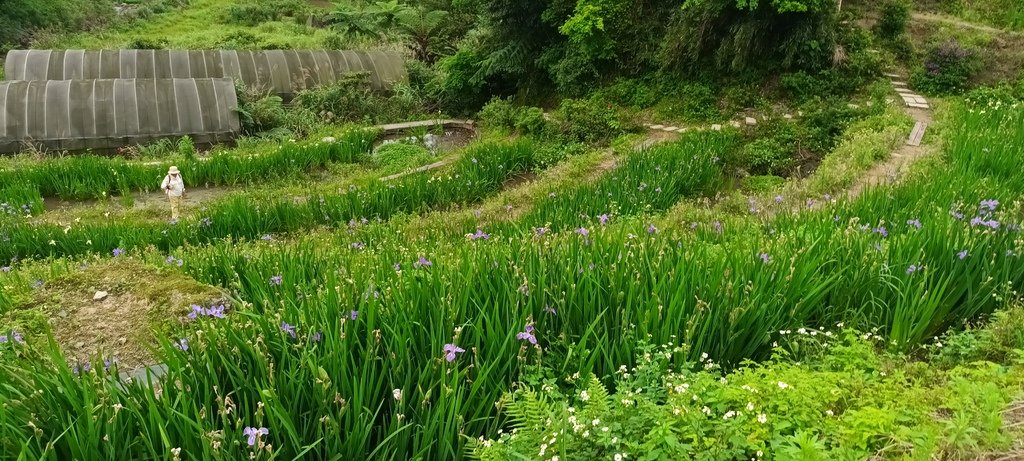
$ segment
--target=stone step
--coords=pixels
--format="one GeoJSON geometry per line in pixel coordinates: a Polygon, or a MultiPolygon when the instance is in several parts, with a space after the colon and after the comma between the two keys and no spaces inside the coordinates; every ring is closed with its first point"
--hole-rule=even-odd
{"type": "Polygon", "coordinates": [[[666,127],[663,125],[651,125],[649,128],[653,130],[660,130],[666,127]]]}
{"type": "Polygon", "coordinates": [[[906,143],[907,145],[914,146],[920,146],[924,135],[927,128],[927,124],[923,122],[918,121],[915,125],[906,143]]]}

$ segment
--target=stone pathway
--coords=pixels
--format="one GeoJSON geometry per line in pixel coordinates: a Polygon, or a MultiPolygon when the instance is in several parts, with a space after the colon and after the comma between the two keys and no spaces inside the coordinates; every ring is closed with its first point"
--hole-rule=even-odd
{"type": "MultiPolygon", "coordinates": [[[[721,131],[725,125],[720,124],[681,126],[657,124],[645,124],[644,126],[648,131],[680,134],[692,131],[705,131],[709,130],[716,131],[721,131]]],[[[743,126],[756,126],[759,122],[758,118],[746,116],[741,120],[732,120],[727,124],[735,128],[739,128],[743,126]]],[[[796,118],[793,114],[785,113],[782,118],[791,121],[796,118]]],[[[802,116],[802,113],[797,114],[802,116]]]]}
{"type": "Polygon", "coordinates": [[[932,121],[932,114],[930,105],[925,98],[908,89],[902,76],[890,73],[884,75],[891,80],[895,90],[901,97],[905,105],[905,110],[915,121],[915,125],[905,144],[892,153],[888,159],[875,165],[847,190],[848,199],[855,197],[869,187],[896,182],[900,176],[912,163],[931,152],[931,147],[921,145],[927,128],[932,121]]]}
{"type": "Polygon", "coordinates": [[[886,77],[890,78],[892,84],[896,91],[901,97],[906,105],[909,107],[920,109],[930,109],[930,106],[927,100],[922,96],[914,92],[908,88],[906,83],[902,77],[896,74],[885,74],[886,77]]]}

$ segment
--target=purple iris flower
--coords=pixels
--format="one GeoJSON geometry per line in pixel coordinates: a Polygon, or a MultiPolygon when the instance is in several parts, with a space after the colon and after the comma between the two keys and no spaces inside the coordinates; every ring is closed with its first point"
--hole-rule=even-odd
{"type": "Polygon", "coordinates": [[[356,310],[351,310],[349,314],[350,321],[351,320],[356,320],[358,316],[358,311],[356,310]]]}
{"type": "Polygon", "coordinates": [[[320,342],[322,339],[322,333],[321,331],[317,331],[311,338],[312,341],[315,342],[320,342]]]}
{"type": "Polygon", "coordinates": [[[270,278],[270,284],[278,286],[282,284],[284,278],[280,275],[275,275],[270,278]]]}
{"type": "Polygon", "coordinates": [[[598,217],[600,225],[606,225],[608,222],[610,218],[608,214],[603,214],[598,217]]]}
{"type": "Polygon", "coordinates": [[[72,371],[75,376],[79,376],[81,373],[85,373],[91,371],[91,364],[87,362],[85,363],[78,363],[72,367],[72,371]]]}
{"type": "Polygon", "coordinates": [[[535,234],[538,236],[543,236],[547,233],[548,229],[545,227],[540,227],[535,229],[535,234]]]}
{"type": "Polygon", "coordinates": [[[546,305],[543,309],[544,312],[553,315],[557,315],[557,311],[553,308],[548,305],[546,305]]]}
{"type": "Polygon", "coordinates": [[[271,234],[264,234],[261,238],[261,240],[266,241],[273,241],[274,239],[271,234]]]}
{"type": "Polygon", "coordinates": [[[177,349],[184,351],[188,351],[189,347],[188,339],[182,338],[175,342],[174,344],[177,349]]]}
{"type": "Polygon", "coordinates": [[[365,249],[366,245],[364,243],[360,242],[354,242],[350,245],[352,249],[361,250],[365,249]]]}
{"type": "Polygon", "coordinates": [[[986,210],[989,212],[995,211],[999,204],[999,201],[994,199],[987,200],[983,200],[979,203],[982,210],[986,210]]]}
{"type": "Polygon", "coordinates": [[[527,341],[534,345],[538,343],[534,332],[534,326],[531,324],[527,324],[525,327],[525,331],[517,333],[517,339],[523,341],[527,341]]]}
{"type": "Polygon", "coordinates": [[[723,227],[720,221],[715,221],[712,223],[716,233],[717,233],[721,234],[722,232],[723,227]]]}
{"type": "Polygon", "coordinates": [[[115,248],[114,250],[113,248],[112,255],[115,257],[122,256],[120,255],[124,254],[124,250],[121,248],[115,248]]]}
{"type": "Polygon", "coordinates": [[[958,251],[957,255],[960,260],[964,260],[965,259],[969,256],[969,252],[967,250],[963,250],[959,252],[958,251]]]}
{"type": "Polygon", "coordinates": [[[589,231],[585,228],[581,227],[576,230],[576,234],[577,233],[582,236],[585,237],[589,236],[589,231]]]}
{"type": "Polygon", "coordinates": [[[396,272],[399,271],[401,271],[401,264],[399,263],[395,263],[393,267],[396,272]]]}
{"type": "Polygon", "coordinates": [[[292,338],[296,338],[297,336],[295,328],[295,326],[289,324],[283,321],[282,322],[280,326],[281,331],[288,333],[292,338]]]}
{"type": "Polygon", "coordinates": [[[432,262],[424,257],[421,256],[413,265],[417,268],[428,267],[432,267],[432,262]]]}
{"type": "Polygon", "coordinates": [[[195,320],[197,317],[205,314],[205,310],[201,306],[197,305],[191,305],[191,312],[186,316],[190,320],[195,320]]]}
{"type": "Polygon", "coordinates": [[[950,210],[950,214],[953,218],[957,220],[961,220],[965,218],[964,214],[955,210],[950,210]]]}
{"type": "Polygon", "coordinates": [[[0,272],[8,273],[11,271],[11,267],[9,266],[2,266],[4,267],[0,267],[0,272]]]}
{"type": "Polygon", "coordinates": [[[783,196],[779,195],[774,196],[774,200],[776,204],[780,204],[782,203],[784,199],[783,196]]]}
{"type": "Polygon", "coordinates": [[[917,229],[921,229],[922,228],[922,224],[919,219],[914,218],[916,219],[911,219],[907,221],[907,225],[911,226],[917,229]]]}
{"type": "Polygon", "coordinates": [[[465,350],[456,346],[455,344],[450,343],[444,345],[443,350],[445,354],[445,358],[448,362],[452,362],[456,360],[456,354],[465,352],[465,350]]]}
{"type": "Polygon", "coordinates": [[[658,229],[652,224],[649,224],[648,228],[647,226],[647,231],[649,234],[653,234],[657,233],[658,229]]]}
{"type": "Polygon", "coordinates": [[[879,226],[878,228],[873,229],[873,232],[878,234],[882,236],[883,237],[887,237],[888,233],[887,229],[883,226],[879,226]]]}
{"type": "Polygon", "coordinates": [[[257,443],[257,439],[263,436],[269,435],[269,430],[264,427],[257,428],[249,427],[244,427],[243,433],[247,438],[247,443],[249,447],[253,446],[257,443]]]}
{"type": "Polygon", "coordinates": [[[919,266],[911,264],[906,270],[907,274],[912,274],[920,270],[922,268],[919,266]]]}
{"type": "Polygon", "coordinates": [[[215,318],[222,319],[226,318],[225,309],[225,305],[221,305],[217,306],[212,306],[206,310],[206,315],[210,316],[215,318]]]}
{"type": "Polygon", "coordinates": [[[769,263],[771,260],[769,254],[765,253],[760,253],[759,257],[765,264],[769,263]]]}
{"type": "Polygon", "coordinates": [[[490,235],[486,233],[484,233],[481,229],[477,229],[475,233],[469,236],[470,240],[481,240],[479,239],[488,240],[490,236],[490,235]]]}

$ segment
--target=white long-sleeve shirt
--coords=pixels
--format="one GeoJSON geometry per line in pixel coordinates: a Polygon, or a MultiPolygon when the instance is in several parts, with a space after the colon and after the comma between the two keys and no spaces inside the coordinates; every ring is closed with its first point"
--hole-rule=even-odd
{"type": "Polygon", "coordinates": [[[180,174],[175,177],[168,175],[164,178],[161,185],[161,189],[164,190],[167,195],[173,197],[179,197],[183,195],[184,191],[184,183],[180,174]]]}

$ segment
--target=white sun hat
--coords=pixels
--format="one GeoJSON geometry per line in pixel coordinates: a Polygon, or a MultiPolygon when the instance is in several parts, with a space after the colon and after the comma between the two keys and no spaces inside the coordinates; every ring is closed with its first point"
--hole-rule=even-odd
{"type": "Polygon", "coordinates": [[[169,169],[168,173],[173,175],[174,174],[179,174],[180,172],[176,166],[171,166],[169,169]]]}

